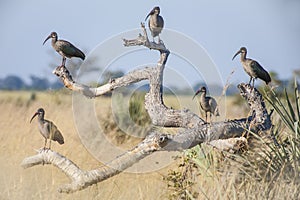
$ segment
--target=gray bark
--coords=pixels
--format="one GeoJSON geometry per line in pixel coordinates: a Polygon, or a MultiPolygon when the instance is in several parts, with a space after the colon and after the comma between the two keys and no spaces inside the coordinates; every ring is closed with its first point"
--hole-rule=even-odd
{"type": "Polygon", "coordinates": [[[67,193],[80,190],[98,182],[105,180],[123,171],[148,155],[156,151],[177,151],[191,148],[206,141],[219,149],[228,150],[234,150],[239,145],[247,142],[243,136],[246,130],[257,132],[268,130],[271,126],[271,122],[262,97],[260,93],[254,88],[253,89],[247,84],[242,83],[238,85],[241,96],[248,102],[252,115],[246,118],[231,120],[209,124],[205,124],[203,119],[194,113],[187,109],[183,110],[175,110],[164,105],[162,94],[162,84],[164,68],[170,52],[163,43],[157,44],[149,41],[144,24],[142,24],[143,35],[140,34],[136,39],[130,40],[123,39],[125,47],[141,45],[160,52],[160,58],[156,67],[148,67],[130,72],[122,77],[117,78],[102,86],[94,88],[75,82],[72,78],[67,69],[63,66],[57,67],[53,73],[59,77],[67,88],[77,91],[90,98],[98,97],[117,88],[126,86],[142,80],[149,80],[150,89],[145,98],[145,107],[151,119],[154,126],[167,127],[175,127],[179,128],[177,134],[166,134],[154,129],[150,130],[144,140],[134,148],[119,156],[100,168],[88,171],[81,170],[77,165],[65,157],[51,150],[40,150],[38,154],[24,159],[21,165],[25,168],[40,164],[52,164],[62,170],[72,181],[71,183],[61,187],[58,191],[67,193]]]}

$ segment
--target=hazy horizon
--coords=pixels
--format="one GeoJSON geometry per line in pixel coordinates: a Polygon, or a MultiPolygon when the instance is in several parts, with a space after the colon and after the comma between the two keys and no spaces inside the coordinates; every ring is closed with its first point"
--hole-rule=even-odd
{"type": "MultiPolygon", "coordinates": [[[[140,22],[144,22],[145,17],[154,5],[159,5],[165,21],[165,29],[160,36],[171,52],[166,68],[173,71],[175,75],[165,73],[165,83],[171,85],[180,85],[178,79],[187,81],[188,86],[204,79],[208,82],[215,82],[213,78],[202,75],[207,66],[200,63],[195,65],[186,57],[195,52],[197,58],[199,48],[211,59],[210,64],[218,71],[220,82],[224,83],[232,70],[236,70],[230,81],[234,83],[248,81],[249,77],[243,70],[238,59],[232,61],[232,56],[242,46],[246,46],[248,50],[248,56],[256,60],[269,71],[276,71],[281,79],[286,79],[292,76],[293,70],[300,68],[300,63],[298,56],[300,49],[299,37],[300,33],[300,2],[295,0],[284,1],[280,0],[275,0],[243,2],[232,0],[224,2],[214,1],[192,1],[188,2],[175,1],[171,2],[155,1],[140,2],[136,0],[131,3],[125,2],[110,1],[103,3],[96,0],[83,5],[69,1],[48,1],[44,2],[30,0],[25,2],[11,1],[1,1],[0,23],[2,30],[0,53],[2,57],[1,70],[0,79],[10,74],[19,76],[28,83],[30,74],[54,80],[57,78],[51,73],[55,66],[60,64],[61,58],[52,48],[49,41],[43,47],[42,43],[51,31],[57,31],[59,38],[66,39],[84,51],[88,60],[95,49],[113,38],[119,37],[111,48],[111,60],[113,69],[121,70],[127,72],[137,67],[155,63],[158,59],[158,53],[142,48],[138,51],[128,54],[115,62],[113,55],[114,48],[125,48],[124,52],[133,50],[122,46],[122,34],[132,31],[140,32],[140,22]],[[175,38],[169,38],[170,32],[181,34],[198,45],[198,49],[190,48],[190,52],[185,52],[184,56],[173,51],[176,44],[181,41],[175,38]],[[196,67],[199,73],[194,73],[192,69],[196,67]],[[115,6],[116,2],[120,6],[115,6]]],[[[102,66],[103,59],[108,59],[101,57],[104,52],[99,52],[97,66],[103,69],[109,67],[106,65],[102,66]]],[[[78,58],[73,58],[74,62],[81,62],[78,58]]],[[[99,72],[95,77],[99,79],[99,72]]],[[[208,72],[213,67],[208,67],[208,72]]],[[[88,64],[85,60],[84,64],[88,64]]]]}

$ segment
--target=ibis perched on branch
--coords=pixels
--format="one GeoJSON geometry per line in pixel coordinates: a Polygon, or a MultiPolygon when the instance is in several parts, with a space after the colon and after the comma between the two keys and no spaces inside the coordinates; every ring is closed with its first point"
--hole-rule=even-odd
{"type": "Polygon", "coordinates": [[[207,90],[206,92],[206,87],[202,87],[198,90],[197,90],[192,99],[194,99],[197,94],[201,93],[200,98],[200,105],[201,109],[205,112],[205,120],[207,123],[207,114],[209,111],[210,115],[210,121],[211,123],[211,118],[212,114],[216,116],[219,116],[218,106],[216,100],[212,97],[206,96],[207,90]]]}
{"type": "Polygon", "coordinates": [[[148,22],[148,25],[151,32],[151,34],[153,38],[153,42],[154,42],[154,38],[158,36],[158,40],[160,43],[160,39],[159,35],[163,29],[164,23],[163,17],[159,15],[160,13],[160,8],[157,6],[150,11],[150,12],[145,19],[145,22],[150,15],[150,18],[148,22]]]}
{"type": "Polygon", "coordinates": [[[44,119],[45,112],[43,108],[39,108],[36,112],[32,117],[30,121],[30,124],[37,115],[38,117],[38,127],[41,134],[45,139],[45,142],[44,149],[46,149],[47,139],[50,139],[49,146],[49,150],[51,147],[51,140],[56,141],[60,144],[64,144],[64,139],[61,133],[55,125],[54,123],[48,120],[44,119]]]}
{"type": "Polygon", "coordinates": [[[58,40],[58,36],[56,32],[52,32],[45,40],[43,43],[43,45],[45,44],[47,40],[51,38],[52,40],[52,46],[63,58],[62,62],[62,66],[65,66],[66,58],[78,57],[82,59],[83,61],[85,58],[85,54],[79,49],[69,42],[64,40],[58,40]]]}
{"type": "Polygon", "coordinates": [[[252,80],[253,82],[252,86],[254,89],[254,82],[256,78],[258,78],[264,81],[268,85],[269,82],[271,82],[271,78],[268,72],[256,61],[249,58],[246,58],[247,52],[247,51],[246,47],[241,47],[239,51],[233,56],[232,60],[239,54],[241,54],[241,62],[243,67],[245,71],[250,77],[249,85],[250,85],[252,80]]]}

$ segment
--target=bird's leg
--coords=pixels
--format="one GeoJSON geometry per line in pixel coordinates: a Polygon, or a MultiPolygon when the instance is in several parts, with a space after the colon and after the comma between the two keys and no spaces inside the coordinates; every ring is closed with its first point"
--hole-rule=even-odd
{"type": "Polygon", "coordinates": [[[66,59],[67,58],[63,57],[62,64],[62,66],[65,66],[66,59]]]}
{"type": "Polygon", "coordinates": [[[205,121],[207,124],[207,112],[205,112],[205,121]]]}
{"type": "Polygon", "coordinates": [[[253,77],[253,83],[252,88],[254,88],[254,83],[255,79],[253,77]]]}
{"type": "MultiPolygon", "coordinates": [[[[49,138],[50,142],[49,140],[49,149],[51,149],[51,141],[53,138],[53,131],[50,131],[49,138]]],[[[52,123],[51,125],[51,130],[52,128],[52,123]]]]}
{"type": "Polygon", "coordinates": [[[47,139],[45,137],[44,151],[46,149],[47,139]]]}
{"type": "Polygon", "coordinates": [[[249,85],[251,86],[252,77],[250,77],[249,85]]]}
{"type": "Polygon", "coordinates": [[[49,149],[51,149],[51,138],[49,144],[49,149]]]}

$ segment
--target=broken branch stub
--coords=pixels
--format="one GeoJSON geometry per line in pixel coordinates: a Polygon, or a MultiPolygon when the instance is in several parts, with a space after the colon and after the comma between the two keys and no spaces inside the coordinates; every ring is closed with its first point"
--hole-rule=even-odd
{"type": "Polygon", "coordinates": [[[146,67],[142,69],[134,70],[123,76],[115,79],[99,87],[90,87],[74,81],[67,69],[63,66],[57,67],[53,73],[59,77],[67,88],[74,91],[79,92],[88,97],[97,97],[109,92],[117,88],[122,87],[144,80],[149,80],[150,91],[145,95],[145,107],[151,119],[154,126],[167,127],[175,127],[180,128],[176,134],[167,134],[155,129],[150,130],[144,140],[135,147],[123,154],[118,156],[108,163],[96,169],[87,171],[81,170],[76,164],[65,157],[51,150],[46,151],[40,150],[38,154],[24,159],[21,165],[25,168],[28,168],[40,164],[51,164],[57,167],[67,175],[73,181],[61,187],[58,191],[67,193],[81,190],[91,185],[107,179],[121,172],[130,167],[142,159],[156,151],[176,151],[191,148],[204,142],[211,142],[212,145],[220,149],[229,149],[236,148],[237,144],[244,144],[244,140],[243,135],[245,130],[256,131],[264,131],[270,129],[271,122],[262,97],[260,93],[254,88],[252,89],[250,85],[242,83],[238,85],[241,95],[248,103],[252,116],[239,119],[211,123],[210,125],[206,124],[199,116],[187,109],[181,110],[175,110],[164,105],[162,94],[162,85],[164,68],[170,52],[163,43],[157,44],[149,41],[144,24],[142,24],[143,35],[139,34],[138,38],[130,40],[123,39],[125,47],[142,45],[147,48],[159,51],[160,55],[160,59],[155,67],[146,67]],[[230,138],[238,138],[227,141],[225,141],[230,138]]]}

